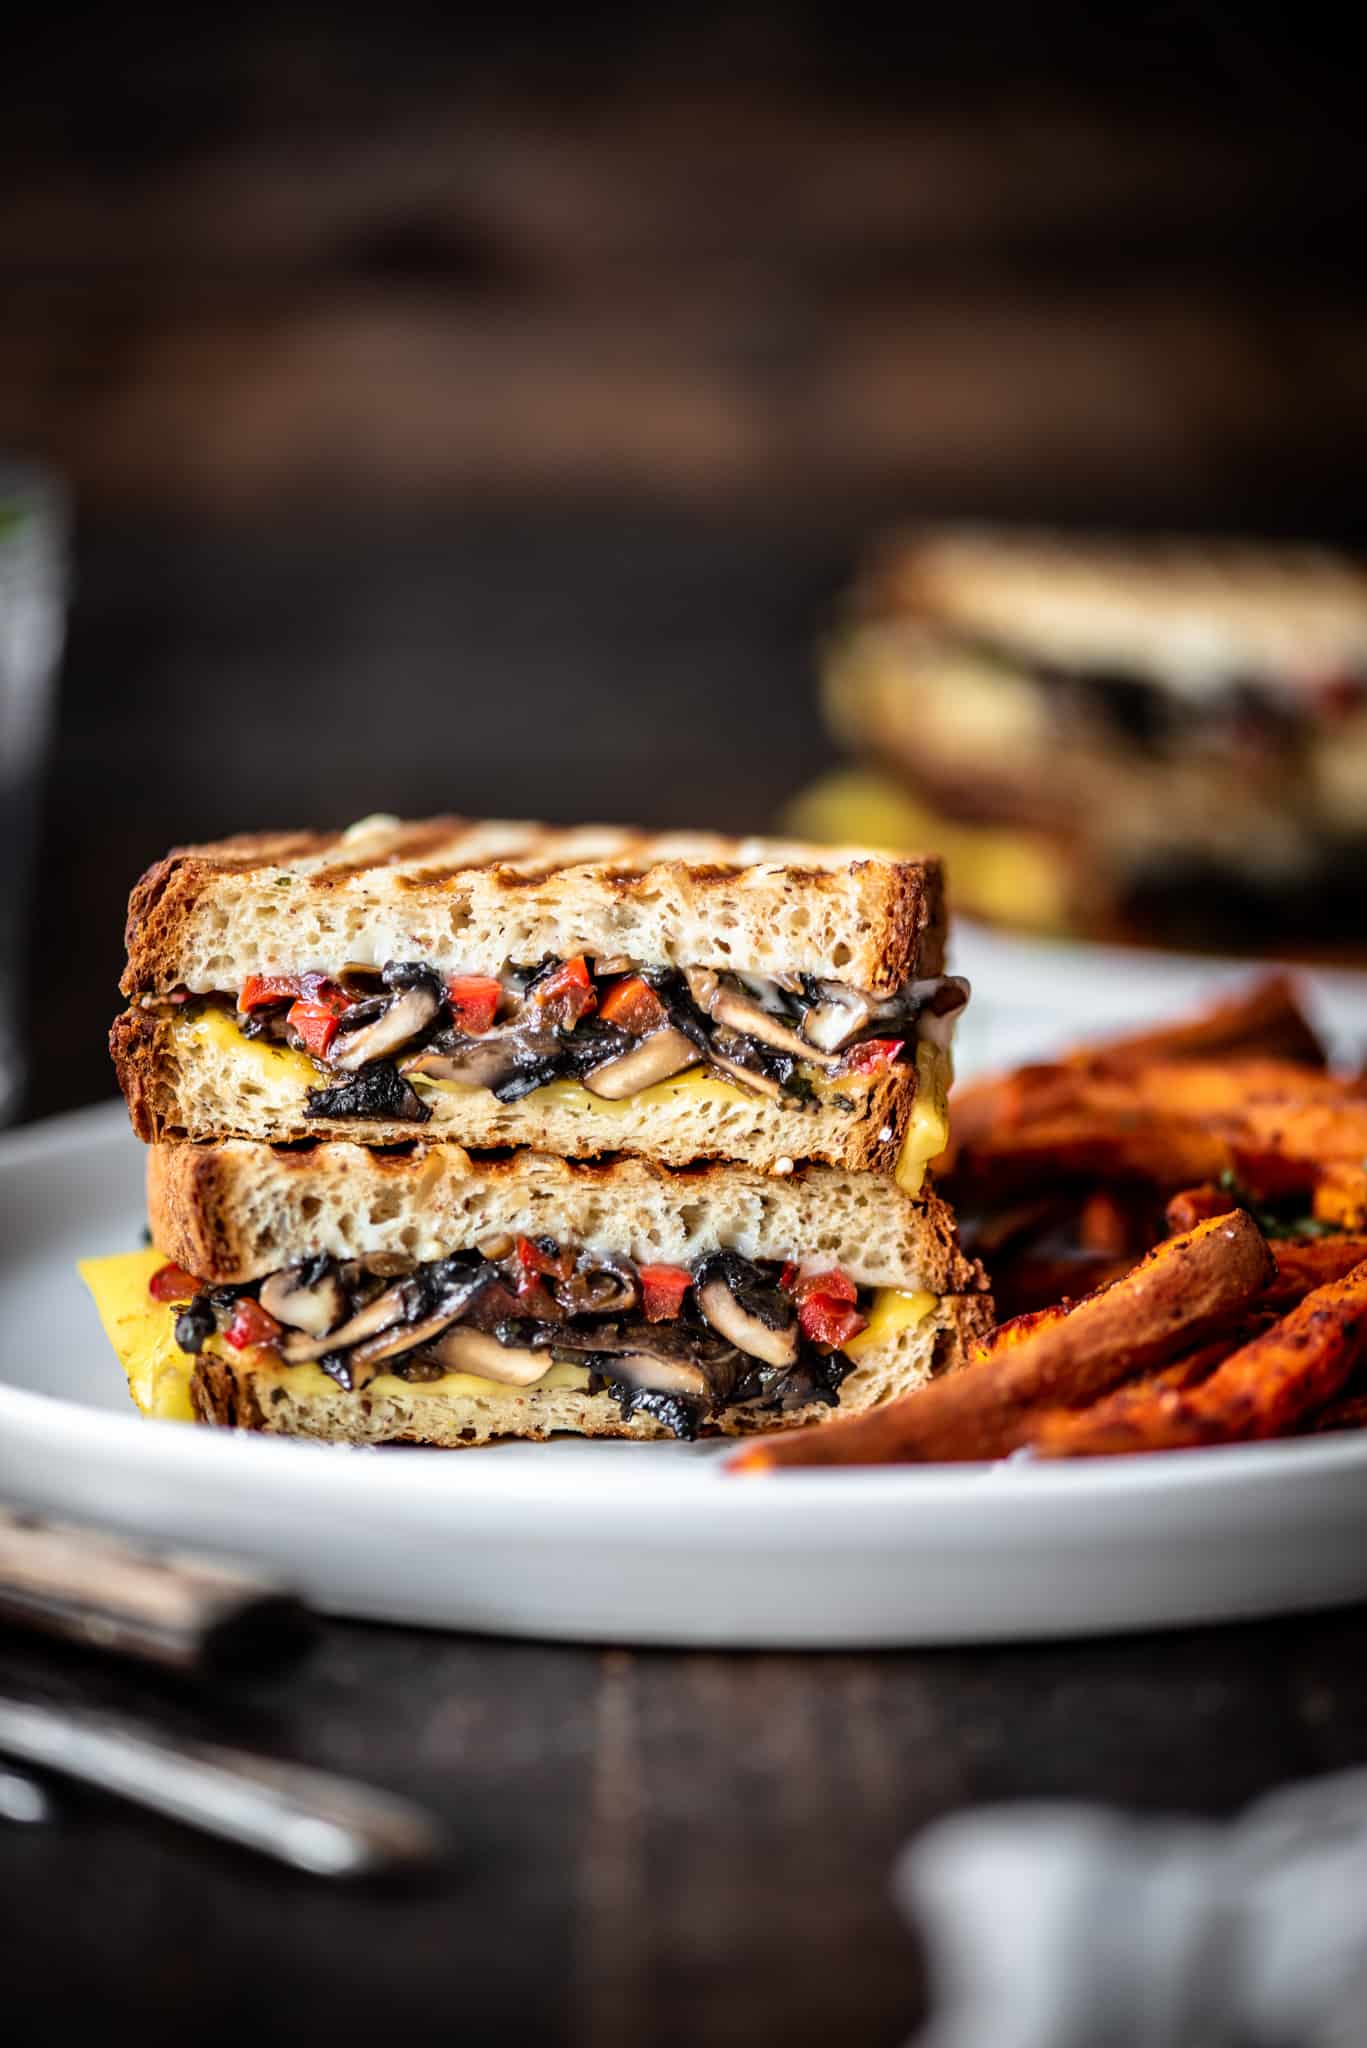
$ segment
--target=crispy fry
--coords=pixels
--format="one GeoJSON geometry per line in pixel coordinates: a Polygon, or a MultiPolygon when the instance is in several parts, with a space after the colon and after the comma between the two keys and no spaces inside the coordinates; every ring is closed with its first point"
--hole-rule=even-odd
{"type": "MultiPolygon", "coordinates": [[[[1111,1412],[1098,1423],[1094,1408],[1092,1451],[1145,1451],[1268,1438],[1291,1431],[1305,1416],[1323,1409],[1344,1387],[1367,1344],[1367,1259],[1342,1278],[1311,1292],[1291,1313],[1232,1354],[1197,1386],[1185,1389],[1154,1386],[1126,1389],[1104,1406],[1111,1412]]],[[[1035,1443],[1057,1455],[1062,1426],[1054,1417],[1041,1419],[1035,1443]]],[[[1080,1426],[1072,1434],[1071,1456],[1080,1454],[1078,1439],[1086,1434],[1080,1426]]]]}
{"type": "Polygon", "coordinates": [[[1223,1059],[1248,1054],[1288,1060],[1312,1066],[1324,1066],[1324,1050],[1298,1003],[1292,982],[1286,975],[1274,973],[1223,999],[1188,1020],[1111,1040],[1100,1047],[1084,1048],[1070,1056],[1075,1062],[1089,1062],[1101,1052],[1108,1061],[1141,1064],[1164,1059],[1223,1059]]]}
{"type": "Polygon", "coordinates": [[[1367,1390],[1360,1391],[1350,1390],[1337,1397],[1324,1408],[1306,1418],[1297,1434],[1320,1434],[1338,1431],[1367,1429],[1367,1390]]]}
{"type": "Polygon", "coordinates": [[[1197,1186],[1180,1191],[1167,1204],[1165,1215],[1169,1234],[1176,1234],[1192,1229],[1199,1222],[1213,1216],[1227,1213],[1238,1205],[1229,1191],[1208,1181],[1197,1186]]]}
{"type": "Polygon", "coordinates": [[[1132,1417],[1155,1402],[1174,1396],[1204,1382],[1235,1350],[1276,1323],[1276,1312],[1263,1311],[1155,1374],[1117,1388],[1082,1410],[1058,1408],[1044,1412],[1032,1425],[1028,1441],[1031,1452],[1043,1457],[1103,1456],[1127,1453],[1135,1448],[1132,1417]]]}
{"type": "Polygon", "coordinates": [[[1027,1439],[1032,1421],[1044,1407],[1085,1405],[1129,1375],[1154,1370],[1208,1340],[1245,1312],[1265,1287],[1272,1269],[1268,1246],[1250,1217],[1239,1213],[1201,1223],[1192,1233],[1162,1242],[1123,1279],[956,1373],[865,1416],[749,1446],[729,1463],[729,1470],[745,1473],[793,1465],[989,1459],[1004,1456],[1027,1439]]]}
{"type": "Polygon", "coordinates": [[[1188,1122],[1156,1116],[1141,1107],[1123,1115],[1080,1112],[1064,1118],[1017,1127],[997,1126],[960,1150],[950,1191],[960,1204],[971,1204],[974,1198],[1008,1199],[1044,1184],[1115,1181],[1148,1183],[1161,1189],[1181,1187],[1238,1171],[1236,1150],[1224,1137],[1188,1122]]]}
{"type": "Polygon", "coordinates": [[[1367,1258],[1367,1235],[1343,1235],[1312,1239],[1274,1239],[1271,1246],[1278,1270],[1264,1297],[1268,1303],[1283,1309],[1297,1304],[1315,1289],[1341,1278],[1367,1258]]]}
{"type": "Polygon", "coordinates": [[[1346,1230],[1361,1231],[1367,1228],[1367,1164],[1333,1160],[1322,1168],[1313,1190],[1312,1213],[1316,1219],[1335,1223],[1346,1230]]]}

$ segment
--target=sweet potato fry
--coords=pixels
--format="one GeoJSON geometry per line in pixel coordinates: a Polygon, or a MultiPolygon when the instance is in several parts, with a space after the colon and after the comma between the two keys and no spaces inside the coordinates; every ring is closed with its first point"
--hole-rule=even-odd
{"type": "Polygon", "coordinates": [[[1167,1203],[1165,1215],[1169,1234],[1176,1234],[1191,1230],[1199,1222],[1216,1215],[1229,1213],[1237,1205],[1230,1191],[1208,1182],[1177,1192],[1167,1203]]]}
{"type": "Polygon", "coordinates": [[[960,1148],[950,1191],[960,1204],[971,1204],[975,1197],[1005,1200],[1040,1186],[1084,1182],[1139,1182],[1174,1189],[1237,1171],[1236,1149],[1223,1137],[1189,1122],[1157,1116],[1140,1106],[1126,1113],[1104,1115],[1081,1111],[1067,1117],[1015,1127],[998,1126],[960,1148]]]}
{"type": "Polygon", "coordinates": [[[1298,1433],[1314,1434],[1367,1429],[1367,1390],[1359,1391],[1350,1390],[1339,1395],[1324,1408],[1310,1415],[1302,1424],[1298,1433]]]}
{"type": "Polygon", "coordinates": [[[1312,1213],[1316,1219],[1334,1223],[1349,1231],[1367,1230],[1367,1164],[1335,1160],[1322,1168],[1313,1188],[1312,1213]]]}
{"type": "Polygon", "coordinates": [[[1136,1449],[1134,1416],[1142,1416],[1157,1402],[1172,1398],[1203,1382],[1238,1348],[1276,1323],[1276,1313],[1268,1310],[1254,1316],[1157,1373],[1115,1389],[1084,1409],[1048,1409],[1033,1422],[1028,1439],[1030,1451],[1041,1457],[1101,1456],[1123,1454],[1136,1449]]]}
{"type": "MultiPolygon", "coordinates": [[[[1264,1333],[1231,1354],[1201,1384],[1185,1390],[1157,1387],[1121,1390],[1131,1398],[1111,1404],[1109,1435],[1098,1436],[1096,1447],[1114,1451],[1159,1450],[1274,1437],[1292,1431],[1305,1416],[1321,1410],[1344,1388],[1367,1344],[1367,1260],[1343,1277],[1318,1289],[1264,1333]]],[[[1038,1445],[1058,1444],[1060,1424],[1048,1418],[1039,1424],[1038,1445]]]]}
{"type": "Polygon", "coordinates": [[[1324,1051],[1296,999],[1294,987],[1288,976],[1274,973],[1221,1000],[1188,1020],[1113,1039],[1100,1046],[1082,1049],[1070,1056],[1076,1062],[1088,1062],[1101,1054],[1110,1062],[1144,1063],[1164,1059],[1222,1059],[1248,1054],[1289,1060],[1311,1066],[1324,1066],[1324,1051]]]}
{"type": "Polygon", "coordinates": [[[1144,1248],[1133,1205],[1125,1203],[1113,1189],[1103,1188],[1094,1191],[1084,1202],[1078,1221],[1078,1240],[1083,1249],[1115,1259],[1144,1248]]]}
{"type": "Polygon", "coordinates": [[[1031,1423],[1043,1407],[1083,1406],[1132,1374],[1153,1371],[1207,1341],[1246,1312],[1266,1285],[1273,1267],[1266,1242],[1248,1215],[1237,1213],[1203,1222],[1191,1233],[1162,1242],[1126,1276],[1056,1318],[1045,1317],[1036,1329],[946,1378],[859,1418],[750,1445],[729,1462],[728,1470],[744,1473],[797,1465],[991,1459],[1005,1455],[1027,1440],[1031,1423]]]}
{"type": "Polygon", "coordinates": [[[1314,1290],[1342,1277],[1367,1258],[1367,1235],[1348,1235],[1344,1234],[1315,1239],[1274,1239],[1271,1246],[1277,1270],[1264,1298],[1270,1304],[1282,1309],[1294,1306],[1314,1290]]]}

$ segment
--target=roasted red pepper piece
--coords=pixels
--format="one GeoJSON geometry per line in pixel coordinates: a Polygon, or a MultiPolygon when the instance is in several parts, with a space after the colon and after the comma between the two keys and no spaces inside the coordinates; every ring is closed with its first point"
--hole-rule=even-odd
{"type": "Polygon", "coordinates": [[[258,1008],[293,999],[301,995],[304,978],[297,976],[251,976],[244,985],[238,999],[239,1012],[246,1014],[258,1008]]]}
{"type": "Polygon", "coordinates": [[[798,1314],[800,1326],[805,1337],[820,1348],[829,1351],[840,1349],[867,1326],[867,1319],[846,1302],[828,1294],[813,1293],[800,1303],[798,1314]]]}
{"type": "Polygon", "coordinates": [[[644,1314],[648,1322],[672,1321],[678,1317],[685,1294],[692,1283],[692,1277],[687,1269],[669,1265],[642,1265],[638,1269],[642,1292],[644,1314]]]}
{"type": "Polygon", "coordinates": [[[446,979],[446,992],[456,1027],[468,1035],[479,1035],[491,1029],[503,992],[500,982],[494,977],[475,975],[452,975],[446,979]]]}
{"type": "Polygon", "coordinates": [[[324,978],[304,977],[304,982],[314,982],[313,987],[306,987],[287,1012],[286,1023],[310,1053],[319,1058],[325,1055],[337,1031],[337,1021],[357,1000],[324,978]]]}
{"type": "Polygon", "coordinates": [[[833,1268],[809,1274],[798,1279],[793,1290],[800,1303],[814,1296],[823,1295],[837,1302],[852,1303],[857,1300],[857,1289],[854,1282],[839,1269],[833,1268]]]}
{"type": "Polygon", "coordinates": [[[534,985],[530,993],[540,1007],[565,1028],[570,1028],[596,1007],[597,997],[584,955],[580,955],[564,962],[534,985]]]}
{"type": "Polygon", "coordinates": [[[273,1342],[281,1333],[282,1326],[251,1297],[243,1296],[235,1304],[231,1320],[224,1334],[226,1341],[237,1350],[273,1342]]]}
{"type": "Polygon", "coordinates": [[[845,1064],[849,1071],[869,1074],[874,1073],[891,1064],[902,1052],[907,1042],[903,1039],[868,1039],[854,1046],[846,1056],[845,1064]]]}
{"type": "Polygon", "coordinates": [[[525,1236],[519,1236],[516,1240],[517,1257],[525,1273],[536,1276],[547,1276],[562,1280],[567,1279],[574,1268],[574,1254],[572,1250],[562,1250],[558,1247],[550,1251],[525,1236]]]}
{"type": "Polygon", "coordinates": [[[660,1027],[666,1016],[664,1005],[641,975],[631,975],[611,985],[599,1003],[599,1014],[606,1021],[636,1035],[644,1036],[660,1027]]]}
{"type": "Polygon", "coordinates": [[[175,1303],[188,1301],[201,1290],[199,1281],[184,1269],[172,1262],[167,1262],[153,1273],[148,1284],[148,1291],[151,1298],[161,1303],[175,1303]]]}

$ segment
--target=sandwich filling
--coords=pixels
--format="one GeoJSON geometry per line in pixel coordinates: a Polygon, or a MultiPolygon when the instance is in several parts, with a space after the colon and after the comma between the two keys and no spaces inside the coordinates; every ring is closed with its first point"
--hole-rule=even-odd
{"type": "Polygon", "coordinates": [[[651,968],[622,958],[589,960],[583,955],[490,975],[444,974],[423,962],[388,962],[381,970],[252,977],[236,996],[177,993],[163,1000],[192,1014],[207,1007],[229,1015],[244,1038],[292,1048],[314,1062],[321,1084],[307,1089],[303,1115],[334,1120],[428,1121],[423,1086],[446,1085],[485,1090],[509,1104],[555,1081],[573,1081],[604,1102],[625,1101],[666,1080],[702,1069],[787,1107],[802,1108],[860,1088],[898,1066],[913,1066],[923,1042],[947,1050],[955,1018],[969,996],[966,982],[950,975],[912,981],[887,1000],[806,975],[774,979],[697,969],[651,968]]]}
{"type": "Polygon", "coordinates": [[[435,1386],[453,1375],[531,1392],[546,1384],[610,1395],[626,1419],[643,1412],[680,1438],[690,1439],[723,1409],[747,1403],[759,1411],[784,1412],[816,1402],[833,1405],[862,1348],[933,1307],[933,1296],[859,1288],[844,1271],[815,1263],[752,1261],[731,1250],[712,1253],[689,1267],[635,1262],[617,1254],[508,1234],[434,1262],[386,1254],[344,1261],[318,1255],[244,1285],[208,1286],[174,1265],[159,1265],[147,1281],[148,1296],[174,1314],[174,1343],[191,1359],[208,1346],[258,1369],[315,1368],[342,1392],[359,1396],[383,1374],[415,1386],[435,1386]]]}

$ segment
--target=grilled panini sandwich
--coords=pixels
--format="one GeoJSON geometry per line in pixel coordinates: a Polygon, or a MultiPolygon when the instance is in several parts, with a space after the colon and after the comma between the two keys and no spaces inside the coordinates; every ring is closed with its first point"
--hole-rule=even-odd
{"type": "Polygon", "coordinates": [[[959,907],[1014,921],[1114,935],[1269,946],[1356,931],[1367,858],[1367,567],[1314,549],[1180,539],[1119,541],[979,529],[929,529],[892,543],[871,565],[826,665],[826,696],[832,727],[864,764],[865,780],[847,775],[815,791],[793,812],[800,829],[896,845],[932,835],[951,861],[959,907]]]}
{"type": "Polygon", "coordinates": [[[342,833],[245,837],[176,851],[144,875],[130,902],[126,999],[110,1043],[136,1130],[145,1141],[239,1137],[275,1142],[338,1137],[373,1146],[424,1138],[482,1148],[526,1145],[575,1159],[630,1152],[675,1165],[724,1158],[783,1173],[802,1160],[890,1174],[915,1193],[927,1160],[943,1148],[948,1035],[967,988],[944,973],[943,883],[938,862],[781,842],[441,819],[411,825],[376,816],[342,833]]]}
{"type": "Polygon", "coordinates": [[[88,1263],[84,1271],[144,1412],[330,1441],[468,1446],[499,1435],[541,1439],[553,1431],[635,1438],[769,1430],[868,1408],[958,1363],[991,1318],[981,1270],[960,1254],[951,1213],[930,1191],[913,1202],[890,1181],[814,1165],[777,1177],[737,1164],[671,1171],[637,1158],[578,1164],[527,1151],[480,1159],[451,1143],[419,1141],[387,1152],[331,1140],[289,1149],[234,1139],[157,1147],[149,1155],[149,1219],[156,1250],[88,1263]]]}

